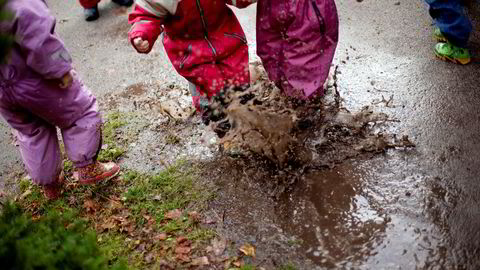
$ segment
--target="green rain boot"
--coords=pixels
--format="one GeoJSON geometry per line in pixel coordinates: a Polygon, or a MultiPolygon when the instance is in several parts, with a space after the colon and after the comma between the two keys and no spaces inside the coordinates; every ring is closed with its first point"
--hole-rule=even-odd
{"type": "Polygon", "coordinates": [[[441,60],[446,61],[453,62],[453,63],[465,65],[471,62],[471,57],[469,52],[468,49],[458,47],[449,43],[437,43],[434,50],[436,56],[441,60]]]}

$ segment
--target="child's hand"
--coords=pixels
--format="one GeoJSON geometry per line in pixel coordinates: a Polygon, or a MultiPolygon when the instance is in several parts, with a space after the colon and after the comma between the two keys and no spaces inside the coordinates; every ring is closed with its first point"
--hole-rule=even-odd
{"type": "Polygon", "coordinates": [[[148,41],[143,39],[139,37],[133,40],[133,43],[136,49],[140,52],[144,53],[148,51],[150,47],[150,45],[148,41]]]}
{"type": "Polygon", "coordinates": [[[61,79],[60,81],[59,87],[63,89],[69,88],[72,84],[73,82],[73,78],[72,71],[68,71],[61,79]]]}

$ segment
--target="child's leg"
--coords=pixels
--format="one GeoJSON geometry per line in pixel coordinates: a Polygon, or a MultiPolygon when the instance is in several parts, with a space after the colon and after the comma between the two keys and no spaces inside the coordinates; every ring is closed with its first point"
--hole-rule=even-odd
{"type": "Polygon", "coordinates": [[[461,0],[426,0],[430,7],[430,14],[435,21],[437,26],[450,43],[461,48],[466,48],[470,34],[472,30],[472,26],[470,21],[464,12],[464,7],[461,0]]]}
{"type": "Polygon", "coordinates": [[[67,89],[60,89],[57,85],[47,81],[42,80],[33,85],[26,83],[22,90],[17,92],[17,100],[22,103],[22,106],[29,109],[34,114],[44,119],[53,125],[57,126],[61,129],[67,154],[79,171],[87,167],[95,172],[87,175],[94,178],[84,182],[94,182],[102,180],[111,176],[117,173],[119,169],[116,165],[106,170],[95,160],[101,146],[101,130],[102,120],[97,108],[96,98],[90,92],[76,77],[72,86],[67,89]]]}
{"type": "Polygon", "coordinates": [[[83,8],[88,9],[96,7],[97,5],[100,1],[101,0],[79,0],[80,3],[83,8]]]}
{"type": "MultiPolygon", "coordinates": [[[[86,110],[73,124],[67,127],[61,127],[61,131],[65,147],[66,152],[70,160],[72,160],[76,168],[81,168],[95,163],[96,159],[101,147],[102,136],[101,132],[102,120],[95,103],[92,103],[91,107],[86,110]]],[[[80,93],[82,96],[84,93],[80,93]]]]}
{"type": "Polygon", "coordinates": [[[230,78],[230,82],[231,86],[238,87],[246,87],[249,85],[252,78],[250,76],[249,58],[248,51],[248,46],[245,45],[238,49],[232,54],[228,57],[223,60],[218,64],[224,77],[226,78],[230,78]]]}
{"type": "Polygon", "coordinates": [[[202,89],[200,87],[189,81],[188,82],[189,90],[192,96],[192,98],[193,104],[198,112],[201,112],[205,110],[208,106],[209,102],[207,97],[201,93],[200,89],[202,89]]]}
{"type": "Polygon", "coordinates": [[[99,0],[80,0],[80,3],[84,9],[84,16],[86,21],[93,21],[99,18],[98,3],[101,1],[99,0]]]}
{"type": "Polygon", "coordinates": [[[8,105],[0,100],[0,113],[10,126],[16,130],[21,155],[28,173],[34,183],[45,186],[53,184],[56,180],[61,170],[61,155],[55,126],[48,123],[25,110],[16,106],[8,105]]]}

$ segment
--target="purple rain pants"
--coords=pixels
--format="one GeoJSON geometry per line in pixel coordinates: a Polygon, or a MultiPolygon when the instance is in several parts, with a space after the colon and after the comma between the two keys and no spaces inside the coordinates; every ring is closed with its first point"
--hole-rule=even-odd
{"type": "Polygon", "coordinates": [[[69,89],[61,89],[53,83],[48,81],[28,78],[18,82],[14,87],[3,87],[0,91],[0,113],[10,126],[16,130],[22,158],[29,174],[34,182],[41,185],[47,185],[54,181],[62,169],[62,157],[59,146],[56,127],[60,128],[68,158],[73,161],[76,167],[82,167],[93,163],[100,148],[101,140],[101,128],[102,120],[97,108],[96,99],[77,78],[69,89]]]}

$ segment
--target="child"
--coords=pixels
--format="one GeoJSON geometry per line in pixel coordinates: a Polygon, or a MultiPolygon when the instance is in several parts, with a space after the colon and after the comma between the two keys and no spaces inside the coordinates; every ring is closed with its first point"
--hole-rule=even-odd
{"type": "MultiPolygon", "coordinates": [[[[80,0],[80,3],[84,9],[84,14],[86,22],[87,21],[93,21],[99,18],[98,4],[101,0],[80,0]]],[[[121,6],[129,7],[133,4],[133,0],[113,0],[111,1],[121,6]]]]}
{"type": "Polygon", "coordinates": [[[281,0],[259,0],[257,7],[257,52],[271,80],[288,95],[304,99],[323,93],[323,86],[329,72],[338,41],[338,18],[335,4],[333,0],[299,0],[295,1],[281,0]]]}
{"type": "MultiPolygon", "coordinates": [[[[208,99],[215,95],[220,91],[232,87],[243,88],[248,87],[250,81],[247,40],[239,23],[233,12],[227,5],[228,4],[243,8],[251,4],[254,0],[137,0],[133,11],[129,17],[129,21],[133,26],[129,33],[129,39],[139,53],[149,53],[158,37],[163,31],[163,43],[169,58],[177,72],[188,80],[191,84],[193,102],[198,111],[204,111],[204,117],[216,121],[223,117],[217,119],[208,113],[208,99]]],[[[210,120],[206,119],[204,123],[208,124],[210,120]]],[[[221,136],[221,132],[216,132],[221,136]]]]}
{"type": "Polygon", "coordinates": [[[5,62],[0,65],[0,114],[17,133],[21,155],[27,170],[33,181],[43,187],[45,195],[48,199],[56,199],[61,195],[62,173],[62,157],[57,136],[56,126],[60,128],[68,157],[74,162],[78,182],[82,184],[92,184],[115,176],[119,171],[119,167],[113,163],[102,164],[95,160],[101,146],[101,127],[102,123],[95,98],[74,74],[70,56],[63,43],[54,32],[55,21],[43,0],[12,0],[4,8],[15,16],[10,22],[1,24],[0,31],[15,35],[15,43],[5,62]]]}
{"type": "Polygon", "coordinates": [[[459,64],[467,64],[471,62],[471,57],[467,47],[467,45],[472,28],[471,23],[464,12],[463,0],[451,0],[447,1],[443,0],[428,0],[426,1],[430,6],[429,12],[432,18],[435,20],[436,26],[434,33],[435,38],[440,42],[435,46],[434,51],[439,59],[459,64]]]}

